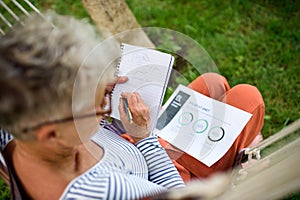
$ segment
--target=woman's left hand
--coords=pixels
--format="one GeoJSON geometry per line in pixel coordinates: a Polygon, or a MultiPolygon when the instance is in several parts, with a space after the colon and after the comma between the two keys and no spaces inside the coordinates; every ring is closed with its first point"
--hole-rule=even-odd
{"type": "Polygon", "coordinates": [[[107,83],[106,87],[106,91],[109,92],[111,92],[114,87],[116,84],[120,84],[124,83],[128,81],[128,77],[124,76],[117,76],[119,77],[115,77],[113,81],[109,83],[107,83]]]}

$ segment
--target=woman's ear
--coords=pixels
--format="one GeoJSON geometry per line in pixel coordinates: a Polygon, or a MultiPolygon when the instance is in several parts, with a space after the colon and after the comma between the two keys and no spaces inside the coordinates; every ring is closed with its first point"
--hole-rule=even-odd
{"type": "Polygon", "coordinates": [[[45,125],[41,127],[36,131],[36,138],[39,142],[46,143],[44,142],[49,142],[53,141],[57,139],[57,134],[55,129],[53,125],[45,125]]]}

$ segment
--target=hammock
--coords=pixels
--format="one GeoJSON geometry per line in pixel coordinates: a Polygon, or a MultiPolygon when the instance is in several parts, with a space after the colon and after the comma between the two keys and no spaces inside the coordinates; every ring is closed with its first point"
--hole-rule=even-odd
{"type": "Polygon", "coordinates": [[[42,16],[41,12],[28,0],[19,1],[15,0],[12,0],[8,3],[6,3],[2,0],[0,0],[1,9],[0,18],[1,19],[0,23],[0,34],[5,35],[5,34],[9,29],[13,27],[13,25],[17,23],[21,23],[22,25],[22,19],[18,16],[24,15],[28,16],[31,12],[35,12],[42,16]]]}
{"type": "Polygon", "coordinates": [[[255,157],[259,160],[248,167],[244,169],[238,168],[229,174],[218,174],[209,178],[210,179],[199,181],[194,181],[187,185],[187,187],[179,190],[168,192],[157,197],[157,199],[210,199],[216,199],[220,200],[225,199],[237,200],[241,199],[279,199],[300,191],[300,169],[299,171],[300,158],[299,154],[300,150],[300,137],[298,137],[293,141],[276,150],[262,159],[260,159],[260,151],[291,134],[296,133],[298,136],[300,132],[300,119],[297,120],[277,133],[271,136],[256,146],[241,153],[247,156],[250,161],[255,157]]]}

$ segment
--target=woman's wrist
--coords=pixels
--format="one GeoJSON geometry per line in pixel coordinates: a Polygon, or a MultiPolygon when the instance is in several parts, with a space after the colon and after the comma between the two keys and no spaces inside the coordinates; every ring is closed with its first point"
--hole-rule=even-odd
{"type": "Polygon", "coordinates": [[[150,131],[144,134],[142,135],[144,136],[138,136],[136,137],[131,135],[132,140],[133,138],[134,144],[135,144],[144,139],[149,137],[151,132],[150,131]]]}

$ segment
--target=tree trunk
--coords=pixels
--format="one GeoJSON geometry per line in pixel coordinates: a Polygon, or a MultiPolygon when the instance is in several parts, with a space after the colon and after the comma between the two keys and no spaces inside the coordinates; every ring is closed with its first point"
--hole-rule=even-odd
{"type": "Polygon", "coordinates": [[[82,2],[101,34],[105,39],[111,36],[115,36],[118,41],[135,45],[143,46],[148,47],[154,47],[153,43],[150,40],[141,28],[133,14],[124,0],[82,0],[82,2]],[[126,34],[125,31],[130,31],[126,34]]]}

